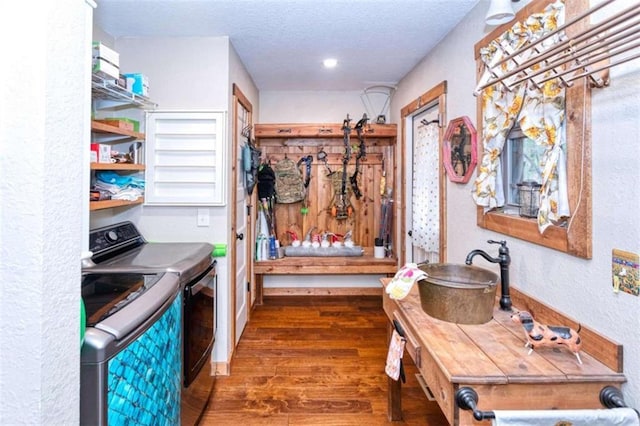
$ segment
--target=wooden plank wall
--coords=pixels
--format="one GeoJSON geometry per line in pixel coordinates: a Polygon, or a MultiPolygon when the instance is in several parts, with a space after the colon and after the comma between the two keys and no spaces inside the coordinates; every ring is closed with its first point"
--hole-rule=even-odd
{"type": "MultiPolygon", "coordinates": [[[[272,168],[279,160],[287,157],[295,162],[308,155],[312,155],[311,178],[308,190],[308,213],[304,216],[301,211],[302,202],[290,204],[275,204],[276,230],[278,238],[283,246],[291,243],[286,231],[293,230],[298,233],[300,240],[311,228],[316,227],[316,232],[330,232],[343,235],[351,229],[354,243],[366,247],[372,247],[379,232],[382,199],[380,185],[384,163],[387,187],[394,189],[395,151],[395,137],[365,135],[366,157],[361,160],[361,173],[359,174],[358,185],[363,195],[359,200],[352,193],[350,199],[354,212],[351,217],[338,221],[331,213],[335,192],[326,167],[316,156],[323,149],[327,154],[327,165],[333,172],[342,171],[342,159],[344,152],[343,138],[333,136],[328,138],[318,137],[303,137],[296,135],[289,137],[273,137],[261,138],[260,133],[256,131],[258,148],[262,150],[262,161],[271,163],[272,168]]],[[[352,147],[352,156],[347,168],[347,187],[350,187],[349,180],[355,169],[355,156],[359,142],[354,134],[349,141],[352,147]]]]}

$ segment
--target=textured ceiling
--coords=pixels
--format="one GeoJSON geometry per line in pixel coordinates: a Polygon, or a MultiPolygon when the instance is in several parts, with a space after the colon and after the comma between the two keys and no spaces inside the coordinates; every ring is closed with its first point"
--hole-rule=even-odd
{"type": "Polygon", "coordinates": [[[114,37],[193,36],[228,36],[245,66],[260,90],[361,90],[374,85],[394,85],[404,76],[481,0],[197,0],[99,0],[94,14],[96,23],[101,29],[114,37]],[[339,61],[337,67],[331,70],[323,69],[321,60],[332,56],[339,61]]]}

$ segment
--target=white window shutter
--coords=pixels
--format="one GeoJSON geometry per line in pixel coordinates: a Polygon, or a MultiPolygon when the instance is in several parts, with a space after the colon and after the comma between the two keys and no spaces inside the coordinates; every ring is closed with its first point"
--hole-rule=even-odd
{"type": "Polygon", "coordinates": [[[225,206],[226,169],[226,112],[180,111],[149,111],[146,118],[146,172],[145,205],[181,205],[204,206],[225,206]]]}

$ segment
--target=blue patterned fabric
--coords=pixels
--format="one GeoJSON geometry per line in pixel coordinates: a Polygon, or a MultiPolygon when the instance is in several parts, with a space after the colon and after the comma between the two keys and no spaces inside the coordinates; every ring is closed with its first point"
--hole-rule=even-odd
{"type": "Polygon", "coordinates": [[[153,326],[141,335],[124,350],[108,362],[108,424],[112,426],[129,425],[180,425],[181,371],[181,295],[179,294],[170,307],[153,326]]]}

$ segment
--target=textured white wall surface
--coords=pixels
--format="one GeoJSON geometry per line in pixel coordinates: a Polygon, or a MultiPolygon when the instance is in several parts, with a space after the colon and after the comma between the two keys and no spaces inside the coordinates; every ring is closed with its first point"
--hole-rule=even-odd
{"type": "MultiPolygon", "coordinates": [[[[593,258],[589,260],[582,259],[480,228],[476,226],[476,209],[470,194],[473,179],[467,184],[447,183],[447,259],[451,262],[462,262],[469,251],[478,248],[497,253],[495,247],[486,243],[488,239],[507,239],[512,257],[510,275],[512,284],[619,343],[624,345],[624,371],[629,381],[622,387],[627,404],[640,408],[640,298],[625,293],[613,294],[611,282],[611,255],[614,248],[640,253],[640,170],[638,166],[640,157],[640,61],[636,60],[611,71],[612,84],[607,88],[594,90],[592,112],[592,156],[593,258]]],[[[401,81],[392,104],[393,122],[399,122],[400,109],[443,80],[448,81],[447,120],[466,115],[476,122],[476,99],[472,94],[475,84],[474,44],[492,30],[483,23],[487,5],[482,1],[424,60],[401,81]]],[[[479,261],[478,266],[496,268],[491,263],[479,261]]]]}
{"type": "Polygon", "coordinates": [[[2,68],[0,92],[0,141],[3,149],[0,158],[0,230],[1,250],[0,273],[0,402],[0,424],[77,424],[79,419],[79,389],[80,341],[79,337],[80,273],[79,257],[82,246],[82,199],[87,196],[83,185],[84,155],[88,140],[89,109],[86,100],[89,78],[90,49],[87,24],[90,20],[91,10],[83,1],[50,3],[14,2],[0,6],[0,34],[3,40],[3,56],[8,66],[2,68]]]}
{"type": "Polygon", "coordinates": [[[359,91],[260,91],[260,123],[341,123],[348,113],[352,119],[359,119],[366,110],[359,91]]]}

